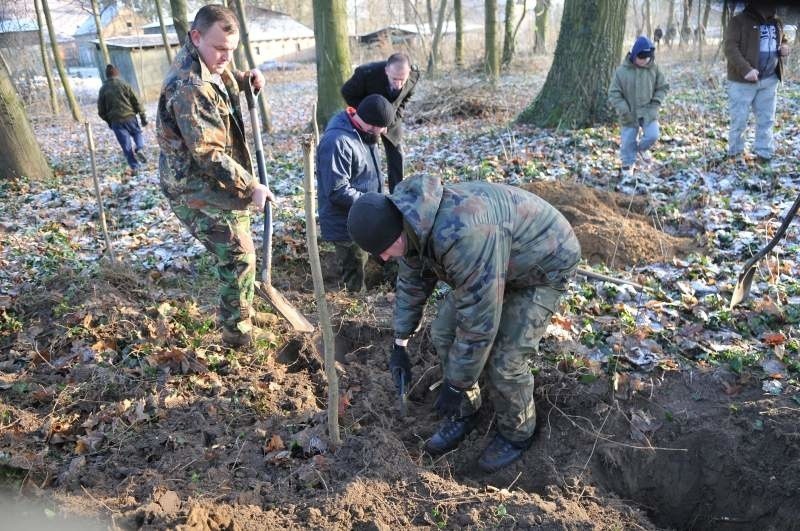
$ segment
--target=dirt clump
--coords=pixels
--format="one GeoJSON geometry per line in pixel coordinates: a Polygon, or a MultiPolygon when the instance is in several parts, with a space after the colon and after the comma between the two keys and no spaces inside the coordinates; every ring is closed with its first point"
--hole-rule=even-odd
{"type": "Polygon", "coordinates": [[[647,197],[629,195],[599,190],[576,183],[569,183],[558,181],[539,181],[524,185],[523,188],[536,194],[555,206],[571,223],[580,242],[584,259],[593,264],[603,264],[609,267],[627,268],[647,263],[670,261],[674,256],[684,256],[697,247],[691,238],[669,234],[659,228],[661,224],[647,197]]]}

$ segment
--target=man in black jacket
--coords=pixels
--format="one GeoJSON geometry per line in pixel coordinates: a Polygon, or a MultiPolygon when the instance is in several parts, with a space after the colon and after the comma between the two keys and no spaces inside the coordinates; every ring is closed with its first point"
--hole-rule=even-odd
{"type": "Polygon", "coordinates": [[[402,146],[402,136],[403,132],[402,119],[404,107],[411,96],[419,77],[419,71],[411,65],[409,56],[404,53],[394,53],[387,60],[362,65],[356,68],[353,75],[341,88],[341,94],[349,106],[356,108],[369,94],[379,94],[391,103],[395,111],[394,120],[382,137],[386,153],[388,172],[388,182],[390,194],[403,178],[404,174],[402,146]]]}
{"type": "Polygon", "coordinates": [[[142,131],[135,115],[139,115],[141,126],[146,126],[148,122],[143,108],[130,85],[121,79],[119,70],[113,64],[107,64],[106,69],[106,79],[100,90],[97,103],[99,116],[106,122],[113,131],[124,153],[132,174],[136,174],[141,164],[147,163],[143,152],[144,144],[142,131]]]}

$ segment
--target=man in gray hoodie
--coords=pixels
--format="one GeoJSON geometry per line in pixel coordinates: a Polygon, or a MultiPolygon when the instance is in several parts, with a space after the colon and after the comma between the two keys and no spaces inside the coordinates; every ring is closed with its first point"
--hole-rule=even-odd
{"type": "Polygon", "coordinates": [[[331,118],[317,148],[317,177],[319,217],[322,239],[334,243],[342,281],[348,291],[359,292],[365,290],[364,269],[369,256],[352,242],[347,229],[348,212],[353,203],[366,192],[383,192],[377,141],[394,120],[395,110],[391,103],[381,95],[373,94],[363,99],[356,109],[350,107],[331,118]]]}

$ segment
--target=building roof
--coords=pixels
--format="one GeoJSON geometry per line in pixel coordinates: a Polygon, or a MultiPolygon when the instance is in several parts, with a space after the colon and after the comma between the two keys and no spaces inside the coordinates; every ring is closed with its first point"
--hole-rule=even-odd
{"type": "Polygon", "coordinates": [[[38,25],[35,20],[25,19],[9,19],[7,20],[0,20],[0,33],[26,32],[31,31],[38,31],[38,25]]]}
{"type": "MultiPolygon", "coordinates": [[[[375,30],[357,35],[362,39],[376,36],[381,33],[388,32],[395,34],[418,35],[424,35],[428,36],[432,34],[428,24],[394,24],[379,28],[375,30]]],[[[445,35],[455,33],[455,25],[454,21],[446,20],[443,27],[442,33],[445,35]]],[[[463,32],[477,31],[483,29],[483,25],[471,23],[463,23],[463,32]]]]}
{"type": "MultiPolygon", "coordinates": [[[[107,47],[111,47],[131,49],[144,48],[163,47],[163,39],[161,33],[157,34],[148,34],[128,36],[118,36],[105,39],[105,43],[107,47]]],[[[170,45],[179,45],[179,40],[176,34],[173,32],[167,34],[167,38],[170,45]]],[[[99,40],[95,39],[90,41],[99,45],[99,40]]]]}
{"type": "MultiPolygon", "coordinates": [[[[304,25],[287,14],[280,12],[248,5],[246,11],[250,40],[254,42],[260,42],[272,40],[299,38],[313,38],[314,34],[312,29],[304,25]]],[[[165,17],[164,23],[169,35],[174,33],[173,19],[165,17]]],[[[144,29],[159,28],[161,24],[158,21],[141,26],[144,29]]],[[[196,12],[187,17],[190,22],[194,19],[196,12]]]]}
{"type": "MultiPolygon", "coordinates": [[[[93,15],[89,15],[81,24],[75,32],[74,37],[94,34],[98,33],[93,15]]],[[[100,14],[100,19],[101,27],[104,28],[112,22],[119,13],[117,6],[112,4],[106,7],[100,14]]]]}

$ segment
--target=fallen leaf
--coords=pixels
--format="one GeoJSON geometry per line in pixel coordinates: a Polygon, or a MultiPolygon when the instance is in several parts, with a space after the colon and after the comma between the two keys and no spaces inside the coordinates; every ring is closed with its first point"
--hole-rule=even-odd
{"type": "Polygon", "coordinates": [[[281,437],[277,434],[273,434],[267,442],[264,449],[265,453],[267,454],[285,449],[285,445],[281,437]]]}

